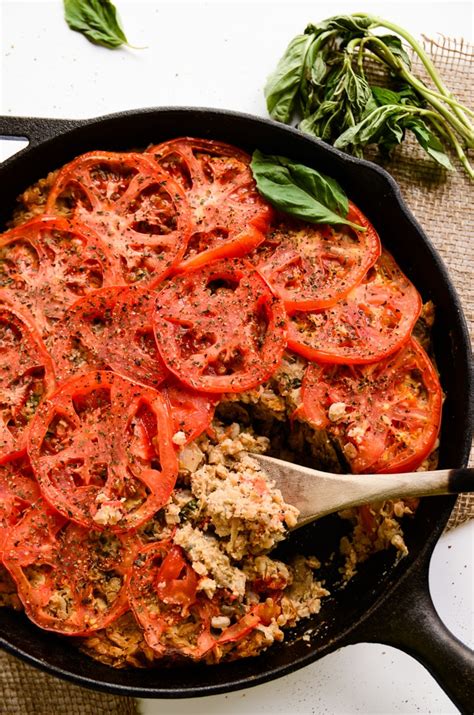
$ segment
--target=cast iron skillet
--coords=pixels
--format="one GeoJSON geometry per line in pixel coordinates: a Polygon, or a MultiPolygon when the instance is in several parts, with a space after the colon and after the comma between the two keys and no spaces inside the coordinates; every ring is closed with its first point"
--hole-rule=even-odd
{"type": "MultiPolygon", "coordinates": [[[[338,180],[352,200],[367,214],[379,231],[383,241],[425,298],[436,304],[435,351],[446,394],[440,448],[440,467],[466,467],[471,442],[473,417],[470,345],[460,303],[441,259],[401,199],[397,185],[385,171],[367,162],[355,159],[281,124],[247,115],[225,111],[196,108],[160,108],[127,112],[81,121],[0,117],[0,135],[29,138],[29,146],[0,166],[1,195],[0,228],[9,219],[17,195],[36,180],[81,153],[92,149],[129,150],[183,135],[205,137],[230,142],[250,151],[257,147],[266,152],[282,154],[315,167],[338,180]]],[[[428,570],[431,553],[448,519],[455,497],[435,497],[423,501],[414,519],[405,526],[410,555],[395,564],[392,552],[373,556],[345,589],[336,591],[311,623],[314,633],[309,644],[301,638],[309,623],[304,620],[286,643],[276,645],[258,657],[216,666],[195,665],[156,670],[114,670],[83,655],[68,641],[38,629],[20,615],[0,608],[0,644],[9,652],[50,673],[91,688],[126,695],[146,697],[185,697],[215,694],[255,685],[278,677],[302,667],[340,647],[359,642],[380,642],[401,648],[424,664],[462,712],[470,712],[474,701],[474,658],[472,652],[449,632],[436,614],[428,589],[428,570]]],[[[315,553],[322,557],[336,549],[345,524],[334,515],[295,533],[285,548],[291,552],[315,553]]]]}

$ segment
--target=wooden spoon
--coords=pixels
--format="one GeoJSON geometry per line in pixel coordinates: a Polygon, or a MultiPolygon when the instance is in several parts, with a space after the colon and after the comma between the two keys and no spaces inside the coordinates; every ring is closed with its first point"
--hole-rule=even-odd
{"type": "Polygon", "coordinates": [[[470,468],[391,474],[337,474],[320,471],[263,455],[253,454],[249,455],[255,459],[281,492],[286,502],[298,508],[300,512],[295,529],[326,515],[347,508],[371,502],[393,498],[430,496],[474,491],[474,469],[470,468]]]}

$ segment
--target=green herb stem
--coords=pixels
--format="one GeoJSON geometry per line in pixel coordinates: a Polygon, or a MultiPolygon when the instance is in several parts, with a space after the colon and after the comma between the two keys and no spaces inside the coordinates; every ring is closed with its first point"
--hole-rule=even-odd
{"type": "MultiPolygon", "coordinates": [[[[419,57],[431,78],[443,96],[450,96],[450,94],[442,82],[434,65],[421,46],[413,36],[401,27],[394,23],[379,17],[373,16],[373,21],[376,25],[390,30],[403,37],[414,50],[419,57]]],[[[356,17],[361,13],[355,13],[356,17]]]]}
{"type": "MultiPolygon", "coordinates": [[[[455,99],[452,95],[446,96],[429,87],[419,80],[417,77],[410,73],[411,80],[416,89],[423,90],[424,94],[428,94],[441,100],[453,108],[457,108],[464,114],[468,114],[474,118],[474,111],[464,105],[455,99]]],[[[464,120],[468,129],[473,128],[468,119],[464,116],[464,120]]],[[[428,102],[430,101],[427,97],[428,102]]]]}
{"type": "MultiPolygon", "coordinates": [[[[468,109],[454,99],[453,96],[445,86],[442,81],[435,66],[422,47],[412,35],[401,27],[394,23],[379,17],[372,16],[374,26],[383,27],[394,32],[402,37],[413,49],[418,56],[425,68],[428,74],[437,88],[443,100],[449,103],[458,119],[466,126],[469,132],[466,138],[470,146],[474,146],[474,129],[465,116],[464,111],[468,109]]],[[[432,94],[429,89],[405,68],[393,57],[399,70],[408,81],[417,86],[418,91],[439,110],[440,104],[435,105],[431,99],[425,95],[432,94]]],[[[454,121],[446,117],[456,128],[459,132],[459,130],[454,121]]],[[[365,16],[365,13],[354,13],[355,16],[365,16]]],[[[460,134],[465,134],[461,130],[460,134]]]]}
{"type": "Polygon", "coordinates": [[[440,135],[445,137],[445,139],[451,143],[459,160],[462,164],[471,179],[474,180],[474,169],[471,165],[460,143],[451,128],[447,123],[441,123],[439,116],[434,112],[426,111],[426,115],[429,115],[428,118],[440,135]]]}
{"type": "MultiPolygon", "coordinates": [[[[453,95],[444,95],[430,87],[417,78],[414,74],[409,72],[397,59],[385,44],[379,40],[378,36],[374,35],[373,36],[361,38],[356,38],[348,43],[347,50],[355,53],[357,49],[357,62],[360,73],[365,76],[363,61],[365,46],[368,44],[374,60],[382,64],[390,62],[394,70],[403,75],[403,78],[410,82],[414,87],[418,91],[424,95],[428,102],[432,100],[425,96],[428,94],[446,103],[453,108],[457,107],[463,113],[468,114],[474,118],[474,111],[462,104],[453,95]],[[374,54],[374,50],[369,45],[376,44],[382,57],[377,54],[374,54]]],[[[468,129],[472,130],[472,126],[465,116],[464,121],[468,129]]]]}
{"type": "Polygon", "coordinates": [[[427,92],[423,84],[418,82],[415,83],[413,75],[404,69],[402,69],[401,73],[404,79],[411,82],[417,90],[426,100],[434,108],[441,114],[465,140],[470,149],[474,147],[474,129],[473,125],[469,123],[464,115],[460,118],[458,107],[452,107],[452,112],[438,99],[427,92]]]}
{"type": "Polygon", "coordinates": [[[474,170],[469,161],[457,137],[449,124],[445,121],[435,112],[429,109],[418,108],[418,114],[428,119],[439,135],[442,137],[452,145],[458,158],[463,165],[470,178],[474,180],[474,170]]]}
{"type": "MultiPolygon", "coordinates": [[[[427,91],[426,85],[410,72],[378,37],[374,35],[371,39],[371,52],[376,51],[380,53],[383,60],[397,72],[401,77],[412,85],[421,96],[447,120],[465,140],[469,147],[474,147],[474,127],[469,122],[466,117],[462,114],[462,120],[458,117],[458,113],[456,110],[456,117],[452,115],[458,107],[453,107],[451,112],[441,101],[427,91]]],[[[444,95],[443,100],[448,99],[444,95]]]]}

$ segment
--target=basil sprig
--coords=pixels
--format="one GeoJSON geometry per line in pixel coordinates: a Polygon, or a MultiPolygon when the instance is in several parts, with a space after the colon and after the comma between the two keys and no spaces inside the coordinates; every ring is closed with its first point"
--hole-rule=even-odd
{"type": "Polygon", "coordinates": [[[448,148],[454,151],[470,178],[474,180],[474,171],[465,150],[474,148],[474,112],[456,99],[447,89],[428,55],[414,38],[402,28],[387,20],[363,13],[331,17],[317,24],[309,24],[303,33],[293,39],[265,85],[265,94],[268,111],[274,119],[287,123],[298,120],[300,129],[361,158],[367,145],[376,144],[383,155],[389,156],[394,148],[405,139],[407,132],[411,132],[428,155],[446,169],[453,169],[447,153],[448,148]],[[372,85],[366,70],[366,59],[375,60],[386,72],[386,80],[394,86],[392,90],[372,85]],[[413,73],[406,45],[418,57],[427,73],[430,82],[424,82],[413,73]]]}
{"type": "Polygon", "coordinates": [[[119,22],[116,9],[110,0],[64,0],[65,19],[70,28],[83,34],[93,43],[113,49],[129,43],[119,22]]]}
{"type": "Polygon", "coordinates": [[[365,227],[358,226],[347,219],[348,209],[348,199],[341,187],[334,179],[330,178],[307,166],[293,162],[286,157],[274,155],[266,155],[257,149],[253,154],[250,166],[259,192],[269,203],[279,210],[292,216],[313,223],[324,223],[332,225],[345,224],[358,230],[365,231],[365,227]]]}

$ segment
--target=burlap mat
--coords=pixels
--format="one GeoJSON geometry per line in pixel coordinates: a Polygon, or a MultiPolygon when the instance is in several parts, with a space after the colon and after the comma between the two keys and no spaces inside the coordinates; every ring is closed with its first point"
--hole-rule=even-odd
{"type": "Polygon", "coordinates": [[[2,653],[0,657],[0,713],[7,715],[137,715],[139,711],[136,700],[130,698],[101,694],[63,681],[32,668],[17,659],[2,653]]]}
{"type": "MultiPolygon", "coordinates": [[[[460,295],[472,335],[474,327],[474,289],[472,272],[474,265],[474,191],[472,185],[460,168],[456,173],[447,173],[440,170],[425,155],[414,141],[408,141],[385,166],[399,183],[406,202],[439,251],[448,266],[451,277],[460,295]]],[[[5,654],[0,654],[0,712],[10,715],[98,715],[104,714],[127,715],[138,713],[137,703],[132,699],[95,693],[44,674],[5,654]]],[[[449,89],[468,106],[474,107],[474,47],[444,39],[438,42],[426,39],[425,44],[449,89]]],[[[447,528],[452,528],[474,516],[474,495],[460,495],[447,528]]]]}
{"type": "MultiPolygon", "coordinates": [[[[474,334],[474,186],[455,157],[451,157],[456,171],[448,172],[438,168],[419,146],[415,139],[408,137],[403,145],[398,148],[391,160],[383,164],[400,185],[404,199],[438,250],[447,266],[452,280],[459,294],[472,338],[474,334]]],[[[437,40],[425,38],[424,45],[443,79],[446,87],[469,108],[474,108],[474,46],[442,37],[437,40]]],[[[474,494],[464,494],[459,496],[447,526],[448,530],[474,517],[474,494]]],[[[416,74],[428,80],[420,63],[413,60],[416,74]]],[[[380,164],[382,162],[375,152],[370,158],[380,164]]],[[[470,466],[474,466],[474,454],[471,450],[470,466]]],[[[471,152],[471,165],[474,161],[474,152],[471,152]]]]}

